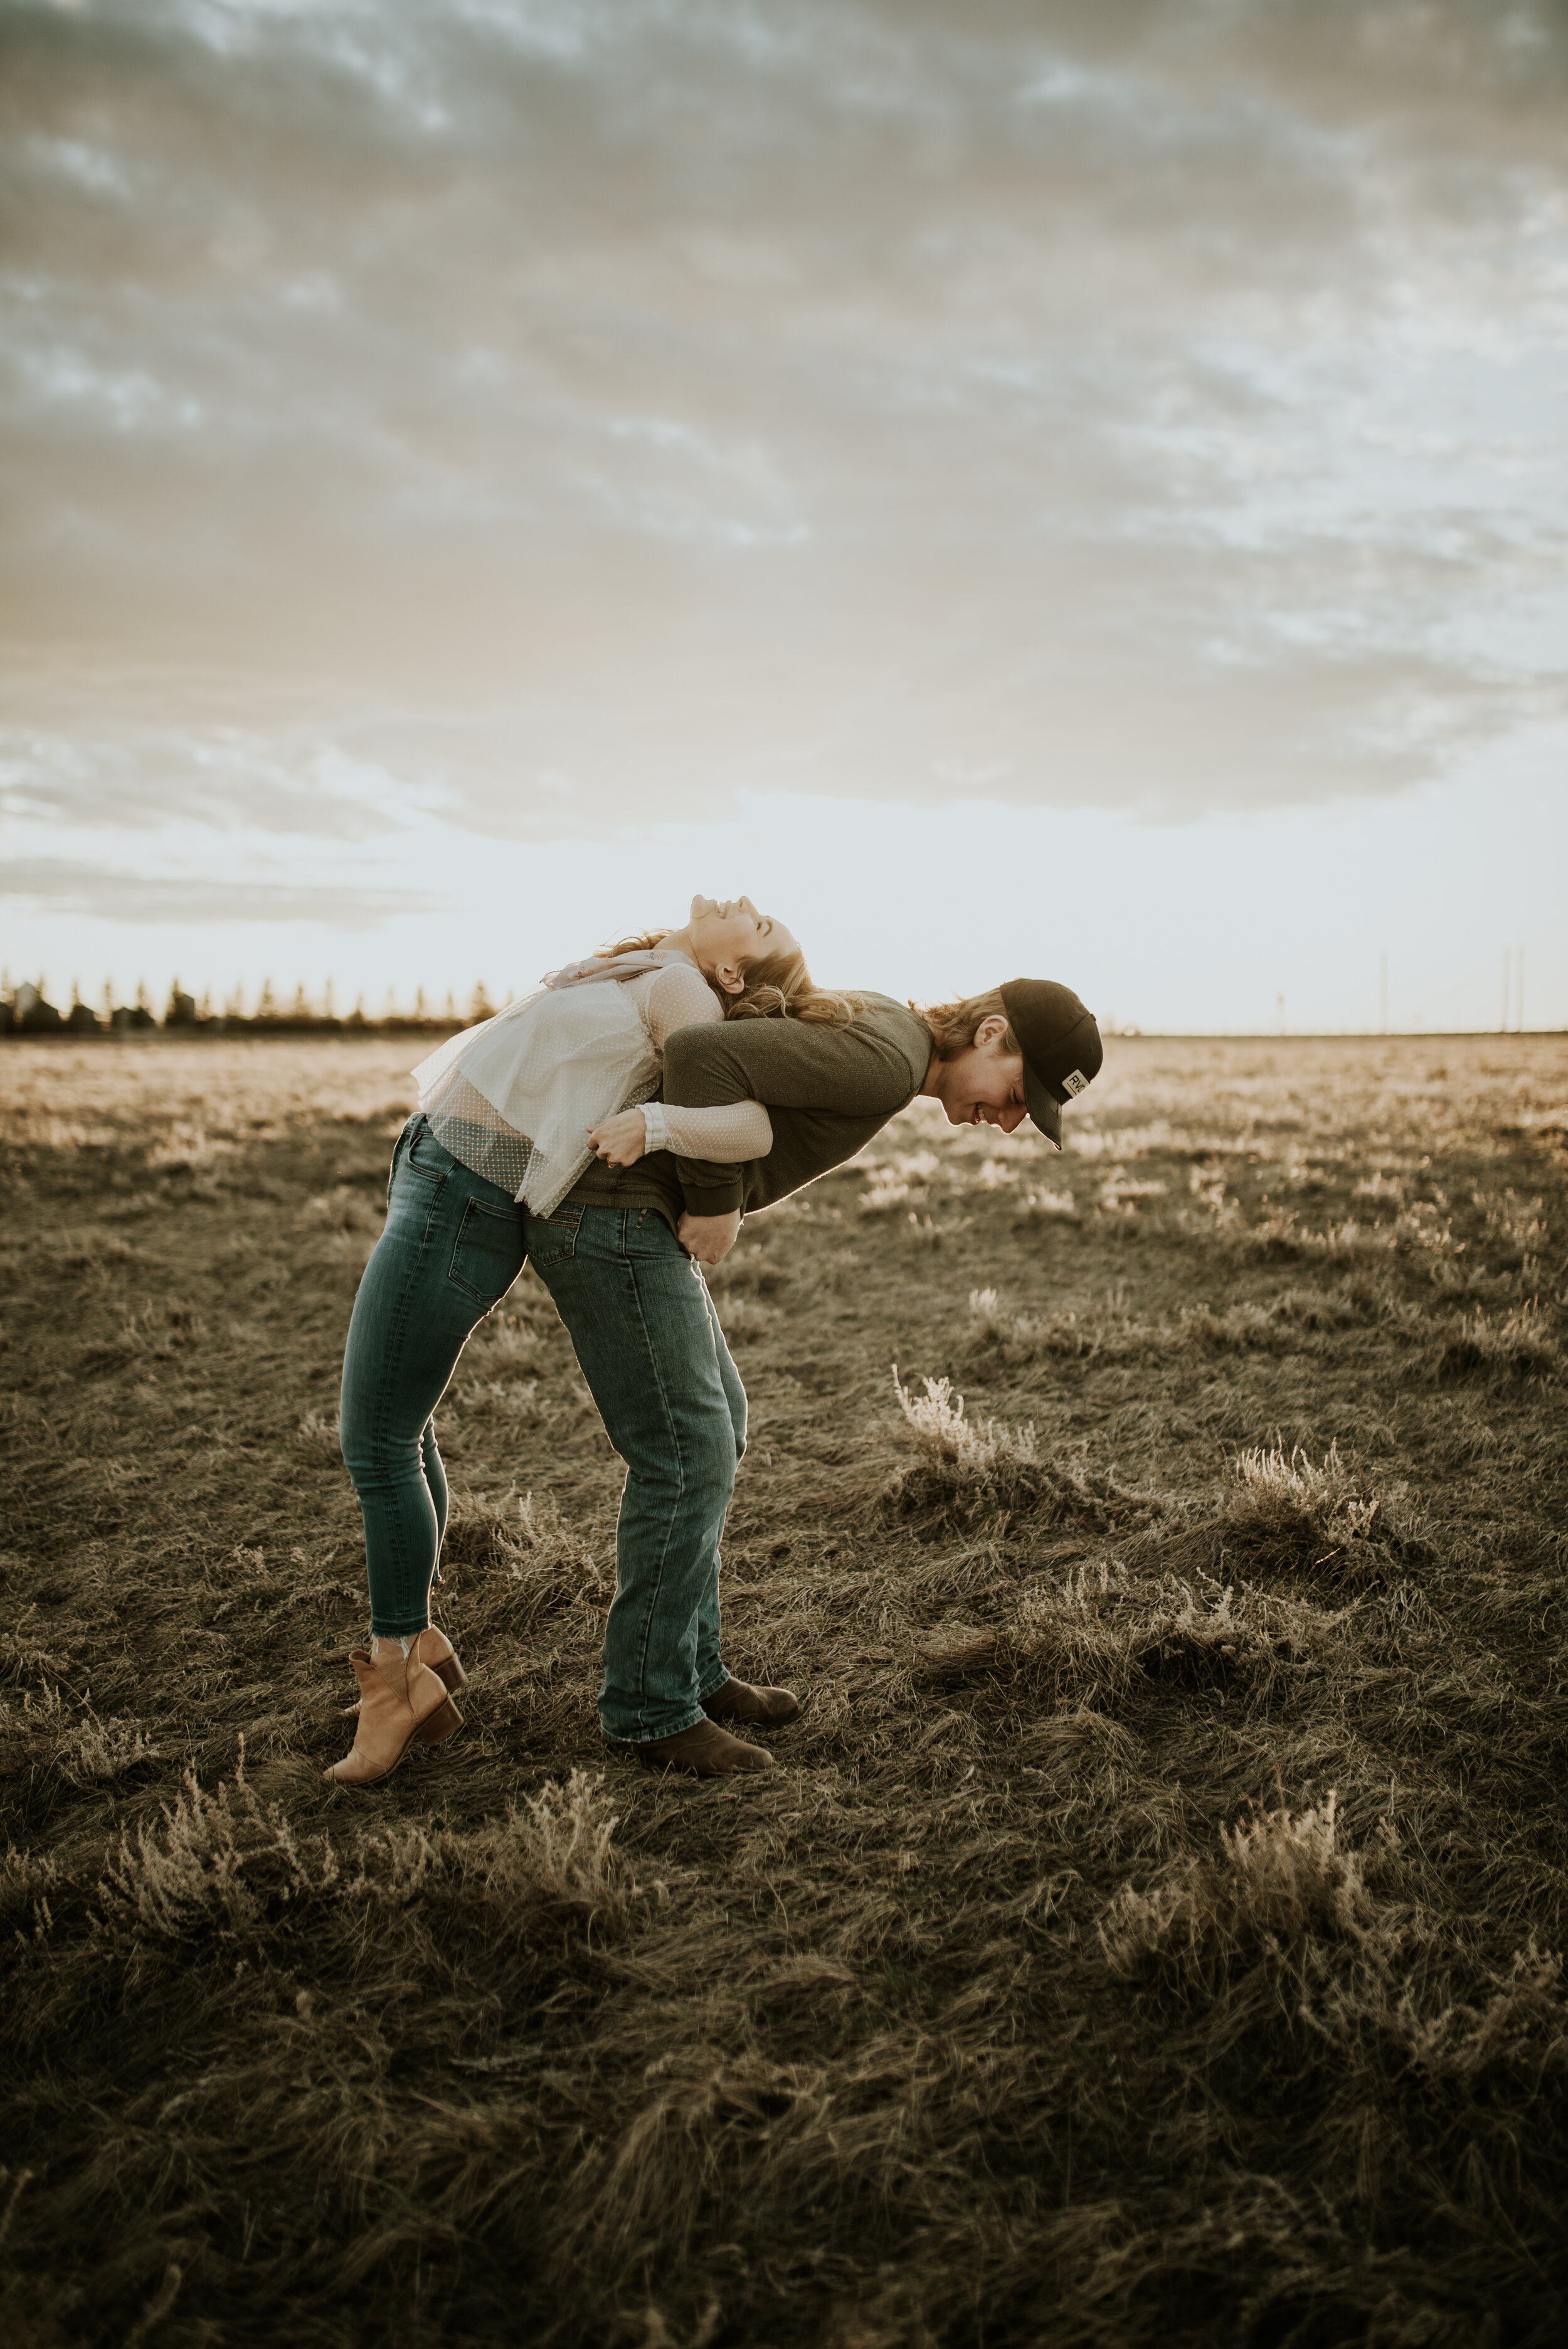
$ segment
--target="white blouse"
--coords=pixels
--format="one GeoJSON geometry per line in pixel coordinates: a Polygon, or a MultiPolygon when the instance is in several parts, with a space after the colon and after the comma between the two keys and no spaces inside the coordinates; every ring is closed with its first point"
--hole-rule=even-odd
{"type": "Polygon", "coordinates": [[[541,986],[481,1024],[450,1039],[414,1070],[421,1104],[436,1139],[466,1166],[504,1188],[538,1216],[551,1214],[594,1156],[586,1138],[587,1128],[624,1108],[642,1106],[648,1149],[669,1148],[689,1156],[730,1164],[766,1155],[772,1146],[771,1123],[762,1104],[750,1101],[702,1110],[655,1103],[665,1040],[677,1028],[720,1022],[722,1009],[700,971],[683,958],[624,981],[604,979],[557,988],[541,986]]]}

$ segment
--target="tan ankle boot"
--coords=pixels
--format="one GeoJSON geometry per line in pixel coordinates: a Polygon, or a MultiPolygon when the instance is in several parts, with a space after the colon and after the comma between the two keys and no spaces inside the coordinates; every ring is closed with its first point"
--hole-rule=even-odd
{"type": "Polygon", "coordinates": [[[355,1649],[349,1658],[360,1687],[360,1713],[351,1753],[323,1775],[329,1781],[350,1785],[366,1785],[379,1780],[395,1768],[417,1735],[430,1743],[438,1742],[460,1725],[460,1718],[442,1682],[418,1654],[419,1640],[414,1640],[407,1656],[394,1647],[376,1658],[366,1649],[355,1649]]]}
{"type": "Polygon", "coordinates": [[[437,1627],[431,1626],[418,1635],[416,1645],[420,1659],[441,1681],[449,1693],[455,1693],[466,1685],[468,1677],[449,1639],[437,1627]]]}
{"type": "Polygon", "coordinates": [[[637,1743],[624,1748],[646,1766],[670,1768],[701,1777],[768,1770],[775,1766],[772,1755],[764,1749],[734,1737],[713,1723],[705,1721],[686,1731],[664,1739],[637,1743]]]}
{"type": "Polygon", "coordinates": [[[703,1700],[704,1709],[710,1718],[718,1721],[738,1721],[761,1725],[779,1727],[799,1718],[801,1705],[792,1691],[781,1688],[752,1686],[731,1676],[710,1696],[703,1700]]]}

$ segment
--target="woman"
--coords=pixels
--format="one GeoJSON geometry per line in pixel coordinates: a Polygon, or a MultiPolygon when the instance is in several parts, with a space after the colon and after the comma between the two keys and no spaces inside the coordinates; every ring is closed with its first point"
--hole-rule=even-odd
{"type": "Polygon", "coordinates": [[[684,928],[644,933],[550,975],[538,989],[482,1025],[455,1037],[417,1068],[421,1107],[403,1129],[393,1155],[386,1226],[363,1276],[350,1326],[343,1375],[341,1445],[364,1515],[372,1614],[370,1648],[350,1653],[361,1696],[354,1749],[325,1775],[342,1785],[369,1785],[394,1768],[416,1736],[436,1744],[460,1724],[451,1696],[466,1678],[448,1639],[429,1624],[428,1598],[448,1514],[448,1489],[431,1416],[469,1334],[511,1287],[523,1265],[521,1206],[548,1216],[594,1157],[624,1167],[655,1148],[729,1164],[764,1155],[772,1145],[769,1114],[758,1102],[679,1112],[655,1102],[665,1038],[678,1029],[733,1018],[811,1013],[817,995],[793,935],[744,897],[724,902],[696,896],[684,928]]]}

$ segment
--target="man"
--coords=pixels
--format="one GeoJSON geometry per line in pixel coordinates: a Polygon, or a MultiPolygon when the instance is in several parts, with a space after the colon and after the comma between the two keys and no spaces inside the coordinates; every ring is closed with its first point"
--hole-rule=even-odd
{"type": "Polygon", "coordinates": [[[914,1098],[936,1099],[952,1124],[991,1124],[1010,1134],[1027,1114],[1059,1149],[1061,1109],[1099,1072],[1103,1052],[1096,1022],[1071,990],[1050,982],[1018,978],[985,995],[918,1012],[875,994],[847,1028],[773,1018],[679,1030],[665,1046],[664,1099],[690,1107],[759,1099],[769,1110],[774,1144],[764,1159],[727,1166],[652,1154],[627,1169],[593,1165],[550,1217],[525,1216],[527,1254],[559,1309],[613,1444],[628,1466],[618,1527],[616,1594],[607,1624],[600,1713],[606,1737],[650,1763],[707,1776],[771,1767],[772,1756],[724,1724],[783,1725],[800,1710],[790,1691],[753,1688],[730,1677],[719,1653],[718,1545],[745,1438],[746,1398],[697,1266],[719,1262],[736,1240],[742,1214],[769,1206],[851,1157],[914,1098]]]}

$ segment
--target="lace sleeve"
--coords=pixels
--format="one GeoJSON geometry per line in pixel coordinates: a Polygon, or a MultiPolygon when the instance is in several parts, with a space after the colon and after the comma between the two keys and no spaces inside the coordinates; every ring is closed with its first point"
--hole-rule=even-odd
{"type": "Polygon", "coordinates": [[[766,1157],[772,1148],[773,1133],[767,1110],[759,1102],[746,1101],[707,1108],[679,1107],[654,1102],[642,1104],[649,1150],[670,1149],[681,1156],[732,1164],[766,1157]]]}
{"type": "Polygon", "coordinates": [[[658,971],[651,981],[645,1006],[648,1029],[655,1049],[662,1057],[668,1036],[682,1028],[720,1023],[723,1014],[714,992],[696,967],[684,961],[669,964],[658,971]]]}
{"type": "MultiPolygon", "coordinates": [[[[679,1154],[732,1164],[766,1156],[772,1148],[772,1128],[766,1109],[756,1100],[742,1100],[724,1104],[694,1109],[653,1102],[643,1104],[648,1150],[671,1149],[679,1154]]],[[[680,1030],[722,1023],[722,1009],[706,978],[690,964],[674,963],[660,970],[652,981],[645,1006],[649,1033],[661,1059],[667,1038],[680,1030]]]]}

